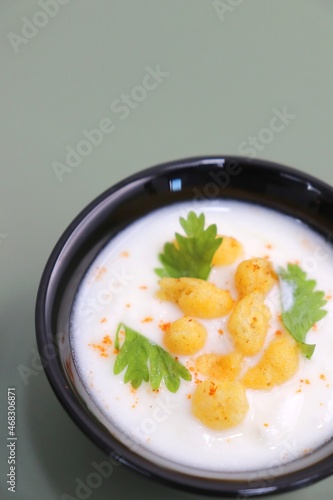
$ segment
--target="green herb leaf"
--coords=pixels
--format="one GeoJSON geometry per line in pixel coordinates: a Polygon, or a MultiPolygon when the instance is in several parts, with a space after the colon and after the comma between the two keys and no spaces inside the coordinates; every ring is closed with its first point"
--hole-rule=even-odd
{"type": "Polygon", "coordinates": [[[316,291],[315,288],[317,284],[315,280],[308,280],[305,272],[297,265],[293,264],[289,264],[286,269],[281,268],[279,272],[282,306],[282,320],[285,327],[298,343],[303,354],[310,360],[316,346],[305,343],[305,339],[308,332],[316,322],[322,319],[328,312],[322,308],[327,302],[324,297],[325,293],[321,291],[316,291]]]}
{"type": "Polygon", "coordinates": [[[217,228],[216,224],[212,224],[205,230],[205,217],[203,213],[198,216],[192,211],[188,214],[187,219],[180,217],[180,223],[185,232],[186,236],[176,233],[175,235],[177,246],[169,242],[164,245],[163,252],[158,256],[164,268],[155,269],[156,274],[160,277],[172,277],[174,278],[187,277],[197,278],[207,280],[212,268],[212,258],[224,239],[216,238],[217,232],[217,228]]]}
{"type": "Polygon", "coordinates": [[[119,374],[127,367],[124,378],[125,383],[130,382],[133,388],[137,388],[141,385],[142,381],[148,382],[150,380],[153,389],[157,390],[163,380],[167,388],[170,392],[176,392],[180,385],[180,377],[187,381],[191,381],[191,375],[184,365],[180,363],[161,347],[148,339],[139,333],[123,324],[119,324],[116,334],[115,347],[119,352],[114,367],[114,374],[119,374]],[[119,333],[122,328],[125,332],[125,340],[120,348],[119,333]]]}

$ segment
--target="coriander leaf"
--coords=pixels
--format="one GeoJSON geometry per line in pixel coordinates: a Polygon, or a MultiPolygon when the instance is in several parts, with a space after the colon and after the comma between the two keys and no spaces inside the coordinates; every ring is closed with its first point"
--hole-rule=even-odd
{"type": "Polygon", "coordinates": [[[192,210],[188,215],[187,220],[182,217],[180,217],[180,223],[188,237],[194,237],[201,233],[204,229],[205,223],[205,217],[203,213],[201,213],[198,217],[192,210]]]}
{"type": "Polygon", "coordinates": [[[139,333],[123,324],[120,324],[116,332],[115,347],[119,351],[113,370],[115,374],[119,374],[127,367],[124,378],[125,383],[130,382],[133,388],[137,388],[141,385],[142,381],[148,382],[150,380],[153,389],[157,390],[163,380],[168,390],[172,392],[176,392],[180,386],[180,377],[187,381],[191,381],[191,375],[184,365],[180,363],[161,347],[148,339],[139,333]],[[122,329],[125,333],[125,340],[120,348],[119,333],[122,329]]]}
{"type": "MultiPolygon", "coordinates": [[[[140,343],[135,331],[127,327],[124,327],[126,335],[126,339],[118,354],[114,367],[114,373],[117,374],[121,373],[127,366],[127,369],[124,378],[125,383],[130,382],[134,389],[140,386],[143,380],[147,382],[149,379],[149,373],[147,367],[148,352],[147,351],[146,346],[140,343]],[[131,359],[131,363],[128,363],[128,359],[131,359]]],[[[119,325],[116,335],[115,347],[119,350],[119,332],[123,325],[119,325]]]]}
{"type": "Polygon", "coordinates": [[[314,290],[317,284],[315,280],[308,280],[305,272],[298,265],[292,264],[288,264],[287,269],[280,268],[279,272],[282,308],[282,320],[285,327],[298,343],[303,354],[310,360],[316,346],[305,343],[306,335],[316,322],[322,319],[328,312],[322,308],[327,302],[324,297],[324,292],[314,290]]]}
{"type": "Polygon", "coordinates": [[[180,385],[180,377],[187,381],[191,380],[190,372],[161,347],[155,344],[151,344],[150,351],[150,378],[153,389],[158,389],[162,379],[163,379],[166,386],[170,392],[177,392],[180,385]]]}
{"type": "Polygon", "coordinates": [[[163,252],[159,256],[159,260],[163,264],[163,268],[155,269],[156,274],[160,277],[172,277],[174,278],[187,277],[197,278],[207,280],[212,268],[212,260],[215,253],[221,244],[223,239],[217,237],[217,228],[216,224],[212,224],[205,230],[205,217],[203,213],[198,216],[192,211],[188,213],[187,220],[180,216],[180,223],[185,232],[185,236],[175,232],[176,245],[169,242],[164,245],[163,252]]]}

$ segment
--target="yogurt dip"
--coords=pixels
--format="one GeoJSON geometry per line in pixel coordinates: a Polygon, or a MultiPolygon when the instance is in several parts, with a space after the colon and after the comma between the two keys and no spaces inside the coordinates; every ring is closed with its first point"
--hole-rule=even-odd
{"type": "MultiPolygon", "coordinates": [[[[332,295],[333,253],[331,246],[319,235],[300,221],[263,207],[242,202],[222,201],[196,203],[195,213],[205,213],[206,225],[217,224],[218,234],[235,237],[242,245],[245,253],[232,265],[213,267],[208,280],[221,288],[228,289],[236,301],[237,295],[234,280],[235,271],[241,260],[257,257],[268,258],[276,269],[289,263],[298,263],[310,279],[317,280],[316,290],[325,291],[327,315],[307,334],[306,342],[317,346],[310,361],[300,354],[300,364],[296,376],[269,391],[246,390],[250,408],[244,420],[237,426],[221,431],[212,430],[195,418],[191,410],[191,398],[197,384],[206,378],[195,371],[194,361],[197,356],[207,353],[227,354],[233,350],[233,342],[227,328],[228,317],[209,320],[199,320],[207,330],[207,340],[203,348],[195,355],[177,357],[192,373],[192,381],[182,380],[177,393],[170,393],[162,383],[158,391],[153,391],[150,385],[145,382],[136,390],[124,382],[124,372],[114,376],[113,368],[117,355],[114,344],[118,324],[123,323],[163,347],[163,330],[165,325],[181,317],[182,313],[175,303],[160,300],[157,296],[159,278],[153,270],[162,266],[157,258],[165,242],[173,240],[175,232],[183,233],[179,221],[180,216],[185,217],[193,208],[193,202],[182,203],[158,210],[140,219],[121,232],[104,247],[90,267],[81,283],[73,308],[71,320],[71,342],[74,359],[79,375],[91,397],[107,418],[123,435],[158,455],[181,465],[195,467],[209,471],[246,471],[277,466],[306,455],[333,437],[333,336],[331,326],[333,307],[332,295]]],[[[279,318],[281,311],[280,289],[276,284],[264,300],[272,313],[265,345],[267,346],[281,326],[279,318]]],[[[245,367],[251,367],[257,363],[261,355],[245,358],[245,367]]],[[[283,301],[290,302],[289,291],[285,289],[283,301]]]]}

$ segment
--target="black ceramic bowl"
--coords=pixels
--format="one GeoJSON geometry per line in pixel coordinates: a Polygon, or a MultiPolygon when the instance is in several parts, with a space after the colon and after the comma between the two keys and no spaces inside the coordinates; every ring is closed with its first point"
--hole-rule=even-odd
{"type": "Polygon", "coordinates": [[[140,172],[110,188],[82,211],[66,230],[55,247],[46,265],[39,287],[36,309],[36,327],[38,347],[50,383],[63,406],[79,427],[111,457],[146,476],[176,487],[213,495],[236,497],[263,495],[286,491],[304,486],[324,478],[333,473],[333,439],[307,456],[276,468],[246,473],[208,473],[189,467],[181,467],[142,449],[125,436],[119,438],[107,429],[104,417],[89,396],[81,382],[74,365],[69,340],[69,320],[75,295],[85,272],[103,245],[132,222],[154,210],[177,202],[205,199],[236,199],[263,205],[302,220],[331,242],[333,232],[333,189],[315,178],[283,166],[267,162],[234,157],[208,157],[187,159],[161,165],[140,172]]]}

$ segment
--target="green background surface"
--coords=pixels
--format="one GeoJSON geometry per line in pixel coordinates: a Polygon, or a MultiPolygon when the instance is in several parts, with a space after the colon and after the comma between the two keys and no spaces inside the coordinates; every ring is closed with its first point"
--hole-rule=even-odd
{"type": "MultiPolygon", "coordinates": [[[[333,39],[333,3],[329,0],[225,0],[217,10],[211,0],[62,0],[53,7],[52,15],[40,15],[42,1],[22,0],[0,0],[1,59],[0,80],[1,95],[0,122],[1,166],[0,227],[1,407],[0,498],[56,500],[66,493],[74,497],[77,477],[84,481],[93,470],[92,463],[104,461],[105,455],[80,432],[59,404],[38,364],[34,328],[34,306],[39,279],[48,256],[63,230],[86,204],[115,182],[141,169],[166,161],[189,156],[211,154],[240,154],[251,137],[265,137],[262,129],[268,127],[275,110],[286,111],[294,117],[270,141],[255,148],[256,157],[276,161],[313,174],[332,185],[333,77],[332,53],[333,39]],[[17,389],[17,490],[14,494],[7,492],[6,398],[8,385],[17,389]],[[82,131],[96,128],[105,117],[113,121],[113,132],[103,134],[103,140],[76,166],[57,176],[53,162],[65,163],[66,147],[75,148],[84,137],[82,131]],[[137,92],[150,66],[164,72],[163,80],[132,108],[122,112],[116,110],[123,95],[137,92]],[[22,366],[34,371],[22,378],[22,366]],[[26,28],[33,21],[41,27],[26,28]]],[[[87,497],[94,499],[131,498],[190,499],[203,497],[160,486],[120,466],[87,497]]],[[[333,498],[333,481],[332,477],[314,486],[275,498],[302,499],[333,498]]]]}

